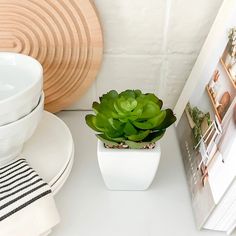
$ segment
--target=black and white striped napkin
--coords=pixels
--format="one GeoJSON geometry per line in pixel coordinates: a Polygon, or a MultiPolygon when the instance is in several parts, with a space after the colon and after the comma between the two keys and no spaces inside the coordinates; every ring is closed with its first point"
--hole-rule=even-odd
{"type": "MultiPolygon", "coordinates": [[[[59,221],[59,217],[55,206],[50,187],[29,165],[25,159],[21,158],[14,161],[0,168],[0,236],[1,234],[1,229],[4,229],[4,233],[9,232],[13,232],[15,226],[15,232],[19,231],[17,224],[18,218],[21,221],[20,230],[23,230],[22,223],[24,223],[24,216],[26,224],[29,220],[33,223],[34,219],[31,219],[31,215],[37,218],[37,211],[38,213],[38,219],[43,218],[45,214],[45,220],[49,217],[53,216],[55,220],[53,219],[48,220],[47,224],[43,224],[41,223],[42,229],[37,228],[36,232],[45,232],[50,229],[59,221]],[[10,230],[9,231],[4,223],[6,221],[13,225],[9,225],[10,230]],[[49,227],[48,223],[50,221],[54,224],[49,227]],[[48,206],[48,212],[46,206],[48,206]],[[2,224],[5,227],[1,227],[2,224]],[[47,203],[50,201],[50,204],[47,203]]],[[[8,235],[14,235],[14,233],[8,233],[8,235]]],[[[35,229],[31,229],[32,232],[35,229]]],[[[23,234],[27,236],[27,233],[23,234]]],[[[24,229],[27,230],[27,227],[24,229]]]]}

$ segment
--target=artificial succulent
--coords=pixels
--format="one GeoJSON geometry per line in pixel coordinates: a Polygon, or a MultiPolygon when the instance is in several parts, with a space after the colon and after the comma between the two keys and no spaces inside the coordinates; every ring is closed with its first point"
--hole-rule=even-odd
{"type": "Polygon", "coordinates": [[[127,90],[119,94],[116,90],[112,90],[100,97],[100,103],[94,102],[92,106],[96,115],[90,114],[86,116],[86,122],[88,126],[97,132],[96,136],[109,147],[116,147],[123,145],[129,148],[144,148],[148,145],[154,143],[162,137],[169,126],[177,120],[171,109],[162,109],[163,102],[158,97],[151,93],[144,94],[139,90],[127,90]]]}

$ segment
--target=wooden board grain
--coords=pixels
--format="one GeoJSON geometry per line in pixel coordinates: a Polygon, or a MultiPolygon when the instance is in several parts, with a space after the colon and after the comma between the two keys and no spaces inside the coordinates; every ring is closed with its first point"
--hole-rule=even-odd
{"type": "Polygon", "coordinates": [[[53,112],[59,111],[70,105],[84,94],[96,77],[101,64],[103,51],[103,40],[101,27],[94,3],[87,0],[5,0],[0,0],[0,51],[9,51],[21,53],[34,57],[43,65],[44,71],[44,91],[46,96],[45,103],[46,110],[53,112]]]}

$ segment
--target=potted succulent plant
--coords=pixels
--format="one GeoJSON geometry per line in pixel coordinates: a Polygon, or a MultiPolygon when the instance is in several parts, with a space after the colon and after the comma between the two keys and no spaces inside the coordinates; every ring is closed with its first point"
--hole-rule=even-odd
{"type": "Polygon", "coordinates": [[[112,190],[146,190],[150,185],[154,177],[159,163],[161,152],[160,146],[157,141],[162,138],[166,130],[176,119],[171,109],[162,109],[163,102],[152,93],[143,94],[140,90],[129,90],[119,93],[113,90],[100,97],[100,103],[94,102],[92,107],[96,115],[90,114],[86,116],[86,124],[97,133],[98,142],[97,151],[99,166],[105,183],[108,188],[112,190]]]}

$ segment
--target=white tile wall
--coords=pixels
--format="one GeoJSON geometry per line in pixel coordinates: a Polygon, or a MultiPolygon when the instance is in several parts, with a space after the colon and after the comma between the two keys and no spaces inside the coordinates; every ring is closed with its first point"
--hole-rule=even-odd
{"type": "Polygon", "coordinates": [[[145,90],[151,92],[158,87],[157,84],[158,80],[156,78],[160,77],[162,61],[160,56],[146,55],[139,56],[135,55],[114,55],[104,54],[104,65],[101,70],[99,76],[96,86],[98,96],[112,89],[115,89],[120,91],[129,88],[137,88],[141,89],[145,88],[145,90]]]}
{"type": "Polygon", "coordinates": [[[167,55],[164,62],[166,67],[162,69],[164,73],[162,78],[161,89],[162,93],[161,94],[164,98],[165,103],[170,106],[173,107],[173,106],[176,102],[177,98],[179,97],[183,87],[190,73],[196,59],[196,54],[179,54],[171,54],[167,55]]]}
{"type": "Polygon", "coordinates": [[[204,41],[215,18],[220,6],[223,1],[221,0],[196,0],[198,1],[190,0],[172,0],[169,21],[169,26],[167,34],[167,53],[174,53],[187,54],[189,53],[198,54],[204,41]]]}
{"type": "Polygon", "coordinates": [[[103,27],[105,47],[103,65],[95,83],[83,98],[71,107],[73,109],[90,109],[93,100],[97,99],[101,94],[111,89],[116,89],[120,91],[129,88],[141,88],[147,92],[157,92],[162,98],[167,106],[173,107],[175,104],[194,63],[221,4],[223,0],[137,0],[133,1],[129,0],[94,0],[100,15],[101,20],[103,27]]]}
{"type": "Polygon", "coordinates": [[[140,0],[95,0],[95,3],[99,12],[103,26],[105,41],[105,53],[114,54],[157,54],[161,52],[163,37],[163,32],[165,16],[165,1],[161,0],[150,0],[146,1],[140,0]]]}

